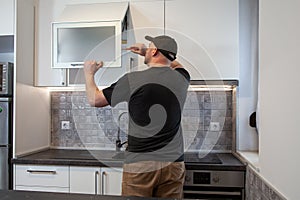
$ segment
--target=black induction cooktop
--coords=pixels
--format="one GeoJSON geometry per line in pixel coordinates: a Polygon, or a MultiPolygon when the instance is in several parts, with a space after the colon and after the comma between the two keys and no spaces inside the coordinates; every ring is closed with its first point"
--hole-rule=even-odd
{"type": "Polygon", "coordinates": [[[187,163],[192,163],[215,164],[222,164],[222,162],[219,158],[217,154],[212,153],[206,154],[194,152],[192,153],[185,153],[184,158],[184,162],[187,163]]]}

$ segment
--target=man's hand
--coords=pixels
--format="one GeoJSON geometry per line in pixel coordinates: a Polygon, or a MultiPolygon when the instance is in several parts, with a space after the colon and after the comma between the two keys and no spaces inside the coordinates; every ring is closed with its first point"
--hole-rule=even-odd
{"type": "Polygon", "coordinates": [[[174,69],[179,68],[183,68],[182,63],[181,65],[178,61],[174,60],[173,62],[172,60],[170,67],[174,69]]]}
{"type": "Polygon", "coordinates": [[[146,48],[145,44],[139,43],[137,43],[128,48],[125,49],[128,50],[129,50],[134,53],[138,54],[142,56],[145,56],[147,47],[146,48]]]}
{"type": "Polygon", "coordinates": [[[103,62],[101,61],[98,62],[94,61],[85,61],[84,64],[84,71],[86,75],[95,75],[96,72],[102,67],[103,67],[103,62]]]}

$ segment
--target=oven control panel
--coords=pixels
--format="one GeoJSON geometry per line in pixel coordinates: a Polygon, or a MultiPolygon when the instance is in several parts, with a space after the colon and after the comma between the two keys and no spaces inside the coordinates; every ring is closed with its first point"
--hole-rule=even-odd
{"type": "Polygon", "coordinates": [[[210,184],[211,182],[211,176],[209,175],[212,175],[208,172],[194,172],[193,175],[193,184],[210,184]]]}
{"type": "Polygon", "coordinates": [[[187,170],[186,175],[185,182],[184,186],[209,186],[228,187],[244,187],[244,179],[245,173],[242,171],[217,171],[187,170]]]}

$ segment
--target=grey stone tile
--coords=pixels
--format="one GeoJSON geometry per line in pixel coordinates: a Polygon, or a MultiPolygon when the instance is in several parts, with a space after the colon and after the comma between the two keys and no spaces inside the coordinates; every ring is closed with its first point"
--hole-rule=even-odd
{"type": "MultiPolygon", "coordinates": [[[[102,108],[93,108],[88,104],[85,92],[52,92],[51,95],[51,119],[51,145],[62,147],[75,147],[84,146],[88,147],[113,148],[118,126],[116,122],[119,114],[127,110],[127,104],[125,103],[114,108],[109,106],[102,108]],[[69,120],[71,124],[71,129],[67,131],[61,130],[60,126],[61,120],[69,120]],[[113,144],[104,144],[110,140],[113,144]]],[[[185,132],[184,136],[185,144],[190,146],[189,149],[210,148],[221,150],[231,149],[231,145],[232,135],[231,131],[232,127],[231,120],[232,113],[228,101],[232,101],[231,92],[217,92],[198,91],[200,92],[192,92],[188,93],[187,101],[182,114],[182,128],[185,132]],[[211,120],[218,121],[225,121],[224,125],[220,126],[223,130],[220,135],[207,132],[211,120]],[[213,148],[214,138],[220,138],[213,148]],[[207,144],[204,143],[206,137],[211,139],[206,140],[207,144]],[[225,135],[223,131],[226,130],[225,135]],[[221,109],[225,107],[227,109],[221,109]]],[[[121,137],[126,139],[127,123],[121,123],[121,137]]]]}
{"type": "Polygon", "coordinates": [[[249,200],[255,199],[268,200],[284,200],[277,192],[260,178],[251,168],[247,167],[246,176],[246,199],[249,200]]]}

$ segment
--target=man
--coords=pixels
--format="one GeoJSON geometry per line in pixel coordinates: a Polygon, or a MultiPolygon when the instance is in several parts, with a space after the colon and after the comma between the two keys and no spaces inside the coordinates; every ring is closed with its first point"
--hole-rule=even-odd
{"type": "Polygon", "coordinates": [[[114,106],[121,102],[128,102],[129,117],[128,134],[128,148],[123,169],[122,195],[127,196],[161,197],[166,198],[182,198],[185,173],[185,168],[183,160],[183,142],[182,131],[180,126],[181,118],[181,112],[186,98],[190,77],[188,72],[176,60],[177,48],[177,44],[175,40],[168,36],[163,35],[156,37],[145,36],[145,39],[151,42],[148,48],[143,44],[136,44],[129,48],[132,52],[144,56],[144,63],[149,66],[149,69],[142,71],[131,72],[123,76],[109,87],[102,90],[97,89],[94,79],[94,75],[98,69],[103,66],[103,62],[87,61],[84,65],[84,69],[86,81],[86,91],[89,102],[92,106],[101,107],[108,105],[114,106]]]}

